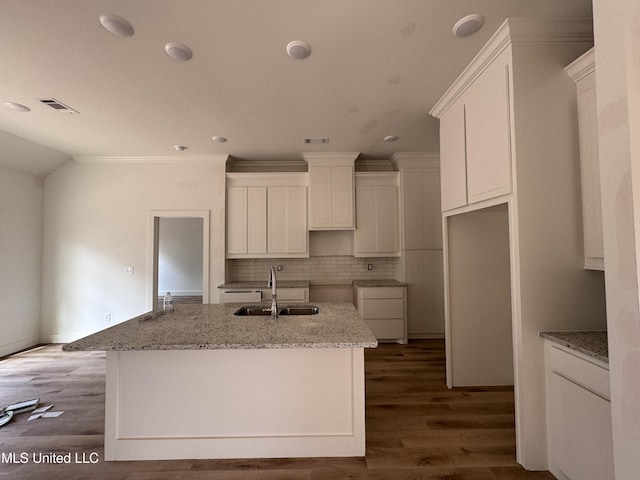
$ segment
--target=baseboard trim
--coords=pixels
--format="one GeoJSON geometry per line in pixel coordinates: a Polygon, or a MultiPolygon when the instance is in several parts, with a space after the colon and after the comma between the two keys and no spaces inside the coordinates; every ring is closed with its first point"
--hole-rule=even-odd
{"type": "Polygon", "coordinates": [[[7,356],[40,344],[40,340],[38,336],[31,336],[17,341],[2,345],[0,345],[0,357],[7,356]]]}

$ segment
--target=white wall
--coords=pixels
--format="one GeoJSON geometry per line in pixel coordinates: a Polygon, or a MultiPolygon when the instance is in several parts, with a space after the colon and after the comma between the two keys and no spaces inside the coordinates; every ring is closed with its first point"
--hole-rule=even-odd
{"type": "Polygon", "coordinates": [[[0,337],[0,356],[37,344],[39,340],[40,319],[42,228],[43,185],[42,178],[0,167],[0,326],[2,330],[0,337]]]}
{"type": "Polygon", "coordinates": [[[640,226],[640,114],[640,3],[636,0],[594,0],[594,19],[599,147],[605,257],[605,268],[612,414],[615,472],[616,480],[637,479],[640,468],[640,310],[639,302],[640,236],[637,230],[640,226]]]}
{"type": "Polygon", "coordinates": [[[160,218],[159,251],[159,258],[158,289],[160,296],[169,290],[173,296],[190,295],[202,295],[202,278],[203,270],[202,259],[203,237],[202,231],[203,221],[199,218],[160,218]]]}
{"type": "Polygon", "coordinates": [[[44,199],[44,215],[42,342],[67,342],[126,320],[145,311],[148,273],[148,216],[150,210],[210,210],[210,302],[217,302],[217,285],[224,282],[224,207],[225,185],[224,161],[215,160],[209,163],[153,163],[121,164],[107,163],[85,164],[70,162],[49,175],[45,180],[44,199]],[[125,275],[125,266],[134,266],[134,276],[125,275]],[[111,322],[106,322],[105,313],[111,313],[111,322]]]}

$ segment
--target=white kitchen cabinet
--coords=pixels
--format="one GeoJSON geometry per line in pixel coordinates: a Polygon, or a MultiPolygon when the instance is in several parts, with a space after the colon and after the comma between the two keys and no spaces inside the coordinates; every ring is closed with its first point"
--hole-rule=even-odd
{"type": "Polygon", "coordinates": [[[247,174],[227,174],[227,203],[226,208],[227,222],[227,258],[308,257],[307,200],[306,175],[282,173],[276,175],[264,174],[258,176],[247,174]]]}
{"type": "Polygon", "coordinates": [[[413,158],[405,159],[406,155],[397,154],[393,157],[400,174],[400,199],[402,246],[403,250],[420,250],[429,249],[442,250],[442,232],[440,172],[438,158],[413,158]]]}
{"type": "Polygon", "coordinates": [[[440,117],[442,196],[442,210],[446,211],[511,193],[511,141],[510,82],[509,78],[510,58],[510,51],[506,50],[496,57],[492,62],[473,82],[463,94],[440,117]]]}
{"type": "Polygon", "coordinates": [[[309,230],[353,230],[355,226],[355,210],[354,163],[358,153],[341,154],[337,153],[331,154],[305,153],[304,157],[308,164],[309,186],[309,230]]]}
{"type": "Polygon", "coordinates": [[[581,170],[585,269],[604,270],[604,257],[600,179],[599,164],[597,112],[596,103],[595,54],[593,48],[565,68],[576,84],[577,90],[581,170]]]}
{"type": "Polygon", "coordinates": [[[268,245],[268,254],[303,254],[308,252],[306,213],[306,187],[295,186],[287,187],[268,187],[268,213],[267,217],[268,245]]]}
{"type": "Polygon", "coordinates": [[[400,256],[399,224],[398,177],[398,172],[386,172],[384,173],[356,173],[356,182],[357,225],[354,236],[354,257],[400,256]]]}
{"type": "Polygon", "coordinates": [[[398,343],[407,343],[406,312],[406,286],[394,287],[364,287],[354,285],[354,297],[358,311],[369,328],[379,341],[394,341],[398,343]]]}
{"type": "Polygon", "coordinates": [[[266,187],[232,187],[227,189],[227,256],[240,255],[263,254],[267,253],[267,225],[266,221],[267,191],[266,187]]]}
{"type": "Polygon", "coordinates": [[[401,255],[401,280],[407,284],[407,333],[409,339],[444,338],[444,289],[443,266],[442,225],[439,158],[437,154],[398,153],[393,156],[393,163],[400,173],[401,223],[402,248],[401,255]]]}
{"type": "Polygon", "coordinates": [[[443,255],[443,250],[405,250],[402,257],[403,275],[403,280],[407,285],[407,330],[408,338],[442,338],[445,332],[444,311],[443,255]]]}
{"type": "Polygon", "coordinates": [[[460,102],[453,106],[440,117],[440,150],[441,160],[440,164],[441,174],[441,206],[443,211],[449,210],[467,205],[467,173],[465,143],[465,118],[464,103],[460,102]]]}
{"type": "Polygon", "coordinates": [[[562,68],[593,46],[593,26],[589,19],[537,18],[507,18],[429,112],[443,121],[441,136],[441,154],[444,267],[445,337],[447,361],[447,386],[514,384],[516,404],[516,460],[529,470],[545,470],[548,464],[546,431],[539,425],[545,414],[544,356],[536,335],[537,331],[600,329],[606,324],[604,276],[584,272],[584,254],[578,246],[583,243],[579,146],[576,125],[575,85],[562,68]],[[451,152],[465,152],[466,205],[452,203],[447,191],[453,177],[461,184],[461,175],[451,173],[451,152]],[[449,144],[449,138],[460,137],[464,117],[464,143],[449,144]],[[497,225],[500,230],[491,234],[492,225],[497,225]]]}
{"type": "Polygon", "coordinates": [[[608,365],[584,354],[564,347],[549,340],[545,341],[547,396],[547,423],[549,466],[549,471],[560,480],[613,480],[614,476],[608,365]]]}

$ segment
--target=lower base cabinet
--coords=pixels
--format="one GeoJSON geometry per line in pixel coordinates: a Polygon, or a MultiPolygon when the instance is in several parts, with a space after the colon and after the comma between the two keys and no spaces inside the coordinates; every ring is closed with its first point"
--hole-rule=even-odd
{"type": "Polygon", "coordinates": [[[407,324],[406,320],[407,300],[406,286],[392,287],[362,287],[354,286],[354,297],[358,311],[361,317],[379,341],[394,341],[402,344],[407,343],[407,324]]]}
{"type": "Polygon", "coordinates": [[[546,340],[545,344],[547,395],[547,422],[549,470],[558,480],[614,480],[612,432],[609,392],[609,376],[608,365],[578,352],[568,349],[546,340]]]}

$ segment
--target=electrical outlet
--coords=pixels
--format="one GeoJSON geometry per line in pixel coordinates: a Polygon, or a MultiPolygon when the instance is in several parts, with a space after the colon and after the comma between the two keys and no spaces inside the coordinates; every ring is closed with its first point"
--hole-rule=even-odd
{"type": "Polygon", "coordinates": [[[128,275],[134,275],[134,267],[132,266],[128,266],[126,267],[125,268],[125,274],[128,275]]]}
{"type": "Polygon", "coordinates": [[[111,313],[105,313],[105,317],[104,317],[106,322],[111,322],[111,313]]]}

